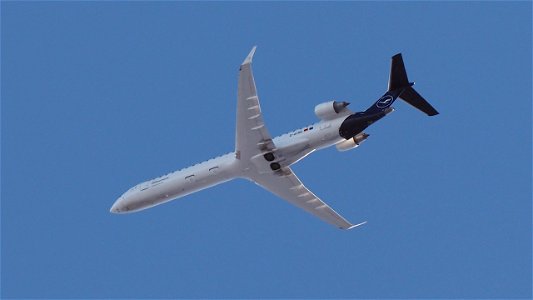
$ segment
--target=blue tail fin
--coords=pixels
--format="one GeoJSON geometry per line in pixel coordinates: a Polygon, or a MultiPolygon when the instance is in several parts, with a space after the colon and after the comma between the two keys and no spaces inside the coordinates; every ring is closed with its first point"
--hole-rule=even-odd
{"type": "Polygon", "coordinates": [[[391,91],[407,87],[411,85],[408,80],[403,60],[401,53],[398,53],[392,57],[391,66],[389,77],[388,87],[388,91],[391,91]]]}
{"type": "Polygon", "coordinates": [[[388,91],[369,108],[364,113],[378,113],[383,111],[392,105],[392,104],[398,97],[430,116],[437,115],[438,113],[423,97],[413,89],[414,82],[409,82],[401,53],[398,53],[392,57],[391,67],[388,85],[388,91]]]}

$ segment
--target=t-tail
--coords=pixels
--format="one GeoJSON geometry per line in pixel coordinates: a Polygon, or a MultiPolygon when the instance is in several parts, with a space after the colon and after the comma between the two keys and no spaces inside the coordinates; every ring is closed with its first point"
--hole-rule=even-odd
{"type": "Polygon", "coordinates": [[[386,93],[376,101],[373,105],[363,112],[359,112],[349,116],[341,125],[339,129],[339,134],[347,140],[354,138],[369,126],[394,110],[391,106],[398,97],[430,116],[439,114],[422,96],[413,89],[414,82],[409,82],[401,54],[395,54],[392,58],[391,68],[389,78],[388,89],[386,93]]]}
{"type": "Polygon", "coordinates": [[[370,107],[365,112],[365,114],[378,114],[376,113],[391,111],[390,107],[398,97],[405,101],[416,108],[430,116],[440,114],[413,88],[414,82],[409,82],[401,53],[398,53],[392,57],[391,68],[390,72],[387,92],[370,107]]]}

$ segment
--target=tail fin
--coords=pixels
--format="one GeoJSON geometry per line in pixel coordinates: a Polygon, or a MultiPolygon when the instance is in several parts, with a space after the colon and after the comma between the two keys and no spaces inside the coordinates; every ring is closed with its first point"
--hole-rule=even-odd
{"type": "Polygon", "coordinates": [[[415,89],[413,88],[414,82],[410,82],[409,83],[401,53],[400,52],[392,57],[391,69],[389,78],[388,89],[388,93],[394,94],[393,90],[394,91],[400,90],[399,98],[400,98],[428,115],[429,116],[433,116],[439,114],[421,95],[417,93],[415,89]]]}
{"type": "Polygon", "coordinates": [[[392,57],[390,75],[389,73],[388,91],[392,91],[406,87],[410,85],[406,72],[403,60],[401,53],[398,53],[392,57]]]}

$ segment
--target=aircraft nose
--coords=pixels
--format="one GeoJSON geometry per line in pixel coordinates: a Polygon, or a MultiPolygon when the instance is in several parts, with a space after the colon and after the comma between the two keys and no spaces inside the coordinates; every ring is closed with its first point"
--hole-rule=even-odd
{"type": "Polygon", "coordinates": [[[121,196],[119,199],[115,201],[115,202],[110,209],[110,212],[113,213],[119,213],[123,212],[122,203],[121,203],[123,198],[121,196]]]}

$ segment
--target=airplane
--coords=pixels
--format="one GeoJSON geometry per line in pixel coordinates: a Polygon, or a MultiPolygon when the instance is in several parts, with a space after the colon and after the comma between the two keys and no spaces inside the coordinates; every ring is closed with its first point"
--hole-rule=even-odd
{"type": "Polygon", "coordinates": [[[236,122],[235,150],[231,152],[134,186],[119,197],[110,209],[110,213],[127,213],[140,211],[193,193],[236,178],[243,178],[253,182],[281,198],[330,224],[342,229],[351,229],[367,223],[353,224],[340,215],[305,186],[294,173],[291,166],[313,152],[335,145],[337,150],[344,151],[356,148],[370,136],[364,131],[367,127],[389,114],[394,110],[391,106],[398,97],[430,116],[438,115],[437,111],[413,88],[414,82],[409,82],[401,53],[395,54],[392,59],[387,92],[365,111],[355,113],[348,109],[349,102],[339,101],[330,101],[316,105],[314,111],[319,121],[309,126],[272,138],[264,122],[252,70],[252,59],[256,50],[254,46],[239,68],[236,122]]]}

